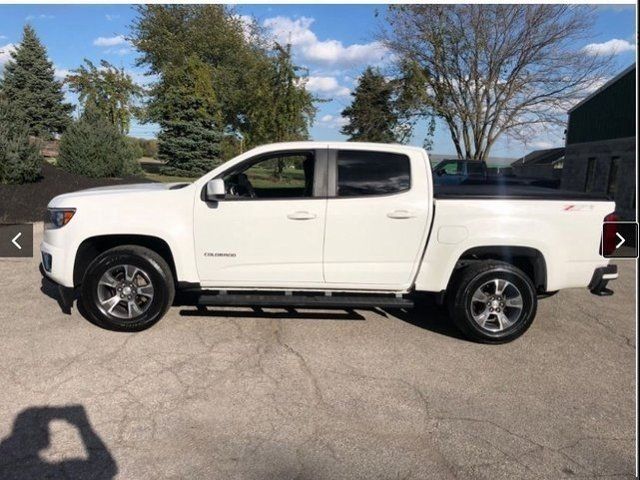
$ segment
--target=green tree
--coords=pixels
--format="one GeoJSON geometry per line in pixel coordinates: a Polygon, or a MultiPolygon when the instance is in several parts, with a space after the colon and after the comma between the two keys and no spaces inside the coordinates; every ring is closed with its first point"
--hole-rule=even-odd
{"type": "Polygon", "coordinates": [[[41,171],[42,159],[37,142],[30,140],[25,117],[0,94],[0,183],[18,184],[32,182],[39,178],[41,171]]]}
{"type": "Polygon", "coordinates": [[[150,73],[160,77],[157,87],[151,91],[151,105],[159,103],[158,93],[168,88],[169,74],[173,69],[182,67],[185,58],[196,55],[209,69],[221,120],[219,126],[226,136],[222,146],[225,155],[230,155],[234,149],[247,148],[285,136],[304,137],[313,117],[309,115],[313,107],[313,99],[305,92],[303,82],[297,76],[298,69],[292,65],[288,50],[273,45],[260,30],[255,22],[248,24],[229,7],[218,5],[148,5],[138,7],[138,17],[132,27],[132,42],[142,54],[137,64],[147,66],[150,73]]]}
{"type": "Polygon", "coordinates": [[[76,174],[97,178],[104,177],[118,177],[141,173],[141,169],[136,160],[136,153],[129,140],[105,117],[104,113],[92,104],[88,104],[78,121],[73,122],[61,137],[58,165],[66,170],[76,174]]]}
{"type": "Polygon", "coordinates": [[[142,96],[144,90],[135,83],[130,75],[125,72],[124,68],[117,68],[105,60],[100,60],[100,68],[96,67],[91,61],[85,59],[84,64],[74,70],[65,80],[72,91],[78,93],[80,102],[84,105],[90,103],[97,107],[116,128],[124,135],[129,132],[131,118],[136,110],[134,102],[142,96]]]}
{"type": "Polygon", "coordinates": [[[399,132],[399,117],[394,104],[394,87],[392,82],[387,80],[378,70],[368,67],[361,76],[355,89],[351,94],[353,98],[352,103],[342,111],[342,116],[348,119],[348,123],[341,129],[341,133],[349,136],[350,140],[359,141],[384,142],[390,143],[398,141],[399,132]]]}
{"type": "Polygon", "coordinates": [[[0,89],[10,103],[18,110],[23,112],[29,134],[40,137],[49,138],[64,131],[71,119],[70,115],[74,106],[64,102],[64,96],[61,83],[55,80],[53,64],[48,60],[46,50],[30,25],[25,25],[21,43],[11,54],[11,60],[5,64],[3,79],[0,84],[0,89]]]}
{"type": "Polygon", "coordinates": [[[154,97],[149,107],[150,118],[159,123],[161,131],[158,137],[158,159],[166,161],[165,173],[189,176],[199,176],[210,170],[218,163],[219,144],[222,137],[221,116],[212,79],[211,68],[192,54],[180,68],[173,67],[163,75],[164,81],[159,83],[154,89],[154,97]]]}
{"type": "Polygon", "coordinates": [[[314,98],[304,87],[305,79],[298,75],[299,68],[293,64],[291,56],[290,45],[283,47],[276,43],[265,70],[258,85],[260,89],[254,97],[255,105],[248,111],[246,140],[249,145],[255,145],[263,143],[302,140],[308,139],[308,130],[316,113],[314,98]]]}

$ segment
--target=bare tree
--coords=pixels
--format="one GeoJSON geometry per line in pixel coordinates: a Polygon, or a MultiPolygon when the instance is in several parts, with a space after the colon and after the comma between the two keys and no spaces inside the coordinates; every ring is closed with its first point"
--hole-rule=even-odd
{"type": "Polygon", "coordinates": [[[529,138],[543,126],[565,124],[567,108],[595,87],[607,76],[611,58],[595,55],[582,49],[580,40],[587,38],[594,21],[594,9],[565,5],[463,5],[417,5],[391,6],[388,14],[389,28],[382,35],[382,40],[393,53],[407,87],[404,102],[412,105],[413,115],[434,115],[442,119],[448,127],[459,158],[485,160],[497,139],[504,134],[523,141],[529,138]]]}

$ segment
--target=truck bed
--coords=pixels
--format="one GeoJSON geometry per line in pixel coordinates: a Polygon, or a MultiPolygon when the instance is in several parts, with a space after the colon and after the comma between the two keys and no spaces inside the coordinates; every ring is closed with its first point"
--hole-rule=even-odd
{"type": "Polygon", "coordinates": [[[604,193],[584,192],[555,189],[528,185],[514,184],[506,183],[491,182],[487,183],[450,185],[434,185],[434,198],[439,199],[492,199],[537,200],[562,200],[585,201],[607,201],[611,199],[604,193]]]}

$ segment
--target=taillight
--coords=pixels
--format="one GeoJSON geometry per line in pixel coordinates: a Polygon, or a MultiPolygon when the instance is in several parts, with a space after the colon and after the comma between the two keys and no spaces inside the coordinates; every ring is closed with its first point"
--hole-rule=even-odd
{"type": "Polygon", "coordinates": [[[600,255],[608,255],[612,254],[616,247],[616,240],[617,226],[615,222],[619,222],[619,217],[615,213],[611,213],[604,218],[603,223],[603,229],[600,247],[600,255]]]}

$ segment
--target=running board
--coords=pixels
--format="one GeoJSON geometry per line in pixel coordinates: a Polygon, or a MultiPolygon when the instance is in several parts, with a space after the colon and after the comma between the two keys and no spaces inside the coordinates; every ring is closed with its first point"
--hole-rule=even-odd
{"type": "Polygon", "coordinates": [[[364,295],[360,296],[350,295],[287,295],[265,294],[218,294],[202,293],[197,300],[197,304],[205,306],[241,306],[264,307],[289,307],[312,308],[371,308],[375,307],[384,308],[411,308],[415,305],[412,300],[400,297],[379,295],[364,295]]]}

